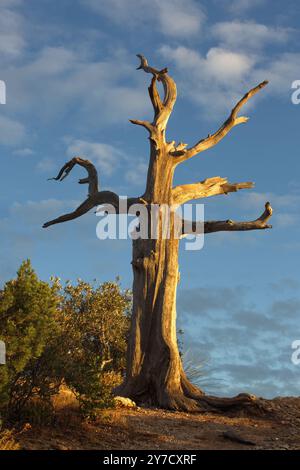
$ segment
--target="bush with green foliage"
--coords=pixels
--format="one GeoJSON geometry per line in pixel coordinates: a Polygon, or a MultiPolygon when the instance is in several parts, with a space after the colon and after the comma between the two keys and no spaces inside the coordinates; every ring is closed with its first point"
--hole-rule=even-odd
{"type": "Polygon", "coordinates": [[[131,296],[129,291],[122,291],[118,282],[107,282],[99,286],[89,284],[80,280],[75,286],[68,282],[63,288],[59,280],[54,278],[50,284],[39,280],[31,267],[30,262],[26,261],[21,266],[17,274],[17,278],[6,283],[0,295],[0,337],[7,345],[7,358],[6,365],[0,367],[0,413],[8,419],[42,420],[47,421],[51,420],[51,397],[58,392],[62,383],[66,384],[77,396],[82,412],[87,416],[93,416],[95,409],[112,405],[112,387],[117,377],[121,378],[125,368],[126,345],[130,318],[131,296]]]}
{"type": "Polygon", "coordinates": [[[55,373],[61,376],[68,387],[72,389],[78,398],[81,408],[85,415],[91,415],[95,409],[112,405],[112,384],[105,379],[105,373],[113,371],[115,376],[124,374],[125,366],[126,348],[130,317],[131,295],[127,290],[123,292],[117,282],[106,282],[99,286],[94,286],[81,280],[74,286],[69,283],[61,290],[60,301],[55,320],[60,327],[60,339],[46,349],[44,356],[54,359],[60,370],[55,373]]]}
{"type": "Polygon", "coordinates": [[[33,270],[29,261],[24,261],[21,266],[16,278],[7,282],[0,294],[0,339],[6,343],[6,364],[0,366],[0,409],[2,414],[17,417],[28,399],[32,394],[34,386],[32,379],[34,375],[34,365],[42,354],[55,328],[54,317],[57,307],[57,287],[39,280],[33,270]],[[26,373],[32,369],[32,374],[26,373]]]}

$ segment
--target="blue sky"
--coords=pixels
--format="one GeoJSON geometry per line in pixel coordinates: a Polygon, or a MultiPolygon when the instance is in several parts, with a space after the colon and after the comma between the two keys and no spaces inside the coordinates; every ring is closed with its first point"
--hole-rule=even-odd
{"type": "Polygon", "coordinates": [[[21,261],[29,257],[39,275],[45,280],[55,273],[63,279],[112,280],[119,274],[124,288],[131,285],[130,241],[99,241],[95,235],[97,220],[92,212],[79,220],[42,230],[42,223],[74,208],[86,197],[86,188],[76,184],[81,170],[76,168],[64,183],[48,181],[68,159],[79,153],[94,161],[99,171],[101,189],[111,189],[122,195],[136,196],[143,193],[148,157],[147,133],[129,123],[128,118],[151,118],[152,111],[147,94],[149,76],[135,69],[138,64],[135,54],[142,53],[158,68],[166,66],[177,82],[178,98],[168,129],[168,139],[193,143],[217,129],[226,118],[236,101],[250,88],[266,78],[271,82],[247,107],[248,123],[234,129],[218,146],[192,159],[176,170],[175,183],[195,182],[214,176],[226,176],[231,181],[256,181],[255,190],[208,199],[205,203],[206,219],[254,219],[263,211],[264,203],[269,199],[274,209],[273,230],[247,233],[222,233],[207,235],[203,250],[195,252],[180,250],[181,281],[178,294],[178,323],[185,331],[185,347],[196,360],[205,360],[208,373],[208,389],[217,376],[221,393],[231,394],[246,391],[266,396],[300,394],[300,367],[291,363],[291,342],[300,338],[299,317],[300,312],[299,223],[300,191],[299,135],[300,107],[291,103],[291,82],[300,79],[299,23],[300,5],[298,1],[256,0],[211,1],[181,0],[60,0],[0,0],[0,79],[6,81],[8,104],[0,106],[0,147],[1,169],[0,214],[0,273],[1,283],[13,276],[21,261]]]}

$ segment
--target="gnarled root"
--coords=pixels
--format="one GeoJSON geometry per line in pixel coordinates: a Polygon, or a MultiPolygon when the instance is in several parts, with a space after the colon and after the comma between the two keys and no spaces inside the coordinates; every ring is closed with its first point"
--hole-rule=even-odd
{"type": "Polygon", "coordinates": [[[183,375],[181,381],[181,386],[179,389],[167,388],[163,390],[156,390],[152,385],[151,387],[143,385],[137,381],[130,381],[126,382],[117,388],[115,392],[119,395],[130,398],[141,406],[152,406],[175,411],[181,411],[193,413],[209,412],[222,413],[233,415],[247,414],[252,415],[259,415],[266,414],[267,410],[263,405],[262,401],[255,396],[247,393],[242,393],[234,397],[218,397],[206,395],[197,387],[189,382],[187,378],[183,375]]]}

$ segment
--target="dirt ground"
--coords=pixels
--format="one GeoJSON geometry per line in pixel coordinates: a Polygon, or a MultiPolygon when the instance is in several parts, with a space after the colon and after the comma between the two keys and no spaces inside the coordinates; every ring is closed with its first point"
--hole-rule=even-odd
{"type": "Polygon", "coordinates": [[[234,449],[278,449],[287,450],[300,449],[300,398],[278,398],[262,401],[264,408],[268,412],[258,416],[226,416],[210,413],[192,414],[140,408],[136,409],[121,409],[104,411],[95,422],[82,422],[74,411],[65,409],[56,424],[48,427],[41,427],[25,424],[22,429],[13,431],[12,435],[17,448],[27,450],[51,449],[56,450],[136,450],[141,449],[145,450],[234,449]],[[240,439],[249,443],[236,442],[240,439]]]}

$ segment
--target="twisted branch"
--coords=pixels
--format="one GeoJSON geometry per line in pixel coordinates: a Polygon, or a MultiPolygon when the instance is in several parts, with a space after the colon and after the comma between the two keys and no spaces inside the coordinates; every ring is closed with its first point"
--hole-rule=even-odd
{"type": "Polygon", "coordinates": [[[88,173],[88,177],[78,181],[79,184],[88,184],[89,186],[88,192],[89,196],[92,196],[98,192],[98,176],[97,171],[93,164],[88,160],[83,159],[80,157],[75,157],[69,161],[62,167],[57,176],[49,179],[50,180],[63,181],[68,175],[76,164],[80,165],[86,169],[88,173]]]}
{"type": "Polygon", "coordinates": [[[75,219],[83,215],[89,211],[94,207],[107,204],[113,206],[118,215],[120,211],[121,206],[127,213],[132,204],[145,203],[141,198],[131,198],[127,199],[127,205],[125,209],[123,200],[121,205],[120,202],[120,198],[116,193],[109,191],[98,191],[98,178],[97,171],[93,164],[88,160],[83,159],[80,157],[75,157],[63,166],[56,177],[50,179],[50,180],[63,181],[68,175],[76,164],[80,165],[86,169],[89,177],[78,180],[78,184],[88,184],[89,186],[88,198],[73,211],[47,222],[43,226],[44,229],[52,225],[75,219]]]}

